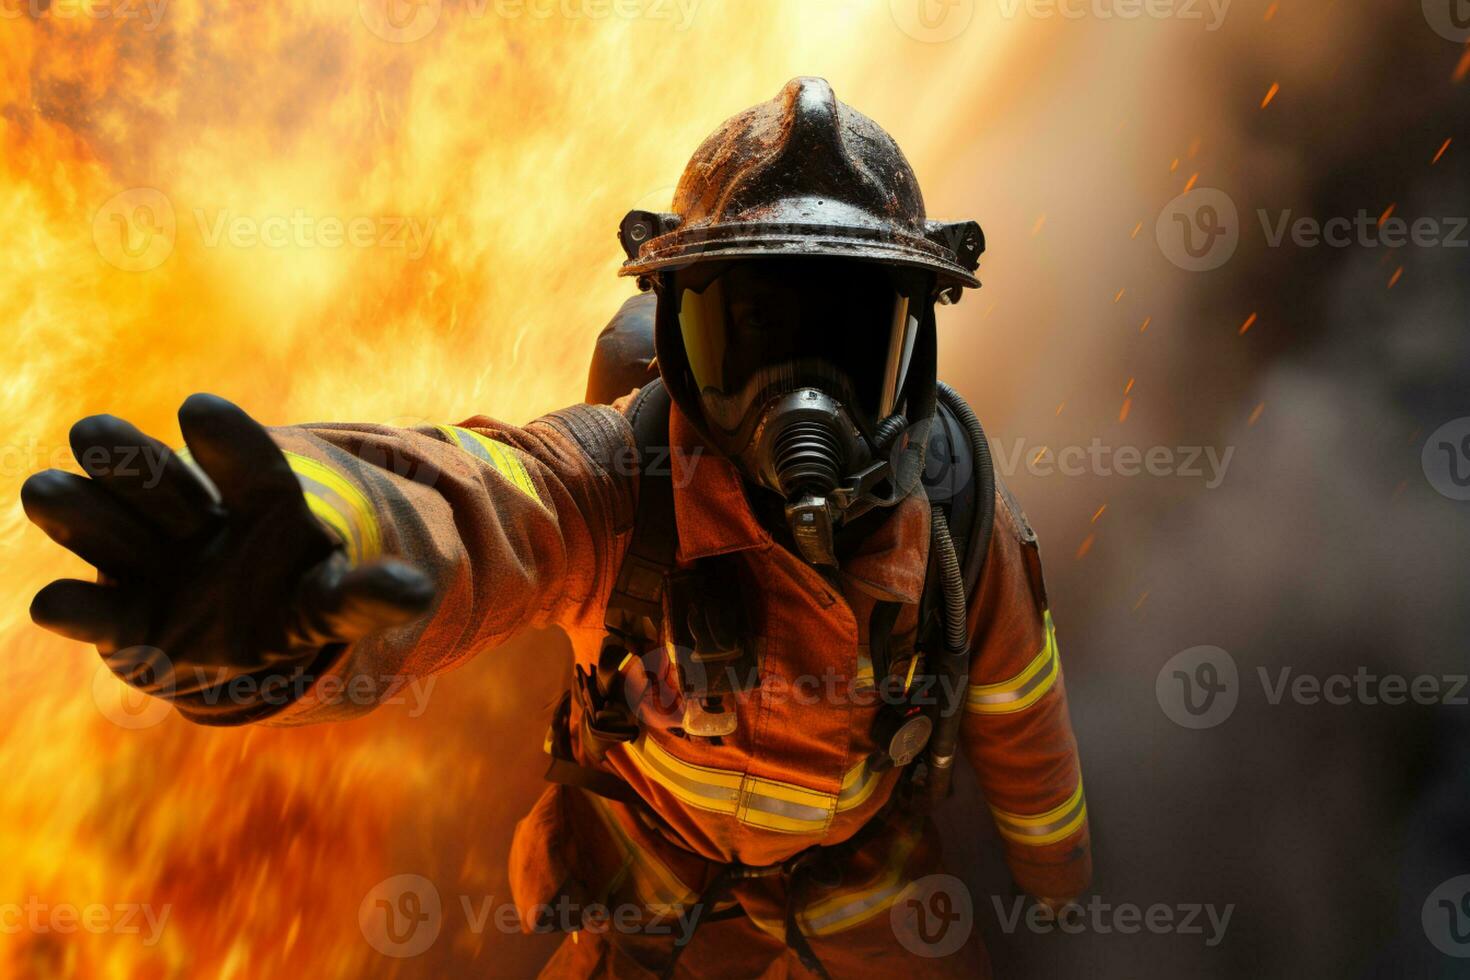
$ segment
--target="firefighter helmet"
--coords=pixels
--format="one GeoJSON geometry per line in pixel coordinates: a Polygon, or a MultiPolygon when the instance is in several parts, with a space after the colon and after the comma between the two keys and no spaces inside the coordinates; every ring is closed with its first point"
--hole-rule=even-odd
{"type": "Polygon", "coordinates": [[[930,222],[914,173],[894,140],[873,121],[838,101],[826,80],[797,77],[775,98],[729,120],[697,149],[674,192],[673,213],[629,212],[619,232],[628,259],[621,272],[658,291],[655,332],[658,369],[681,411],[715,449],[734,461],[748,480],[780,497],[796,545],[813,564],[834,565],[836,529],[876,506],[893,506],[917,488],[936,387],[933,305],[972,287],[985,239],[977,222],[930,222]]]}
{"type": "Polygon", "coordinates": [[[893,138],[872,120],[838,100],[825,79],[804,76],[789,81],[775,99],[757,105],[728,120],[701,145],[690,160],[675,190],[672,214],[632,210],[620,226],[620,239],[628,257],[619,275],[638,276],[646,288],[651,274],[703,261],[769,257],[828,256],[917,268],[931,272],[944,299],[957,299],[961,288],[980,285],[974,274],[985,242],[978,223],[928,221],[923,198],[911,167],[893,138]]]}

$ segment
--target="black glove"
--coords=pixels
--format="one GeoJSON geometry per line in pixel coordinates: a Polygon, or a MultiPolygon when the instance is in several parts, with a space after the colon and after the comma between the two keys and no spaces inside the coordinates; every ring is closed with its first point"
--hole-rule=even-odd
{"type": "Polygon", "coordinates": [[[248,674],[260,679],[291,673],[330,657],[339,646],[379,629],[408,622],[427,611],[436,592],[430,578],[409,564],[390,559],[355,567],[309,510],[299,482],[266,430],[233,404],[210,394],[195,394],[179,410],[180,427],[194,459],[217,489],[218,497],[177,455],[127,422],[106,414],[80,420],[69,433],[72,452],[91,479],[51,469],[31,476],[20,491],[25,514],[49,536],[99,569],[98,583],[66,579],[50,583],[32,600],[34,622],[63,636],[96,644],[109,666],[128,683],[186,705],[217,684],[248,674]]]}

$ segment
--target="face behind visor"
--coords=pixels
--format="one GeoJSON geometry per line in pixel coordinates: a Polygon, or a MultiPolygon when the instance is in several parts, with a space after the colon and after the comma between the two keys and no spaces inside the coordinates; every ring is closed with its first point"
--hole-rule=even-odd
{"type": "Polygon", "coordinates": [[[677,332],[686,399],[697,409],[699,425],[715,448],[734,460],[749,480],[785,498],[791,528],[804,553],[816,563],[832,564],[832,530],[847,518],[886,501],[874,495],[881,486],[891,490],[889,442],[904,429],[914,351],[933,285],[925,273],[851,260],[809,257],[758,259],[696,265],[667,276],[659,305],[665,334],[677,332]]]}
{"type": "MultiPolygon", "coordinates": [[[[827,258],[772,258],[694,266],[671,276],[671,302],[705,430],[718,449],[740,462],[747,462],[770,405],[794,393],[812,391],[836,403],[845,421],[846,451],[859,455],[871,450],[881,422],[900,410],[927,290],[926,275],[874,264],[827,258]]],[[[760,477],[758,466],[748,475],[760,477]]]]}

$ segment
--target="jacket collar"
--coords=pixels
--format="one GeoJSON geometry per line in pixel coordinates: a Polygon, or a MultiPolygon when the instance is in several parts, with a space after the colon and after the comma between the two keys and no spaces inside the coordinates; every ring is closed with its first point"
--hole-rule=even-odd
{"type": "MultiPolygon", "coordinates": [[[[708,446],[675,404],[670,410],[670,443],[675,517],[679,542],[677,557],[682,564],[713,556],[779,545],[757,519],[749,503],[742,478],[734,463],[708,446]]],[[[929,508],[920,489],[892,509],[891,515],[860,543],[856,551],[843,562],[839,574],[856,587],[883,600],[918,603],[928,568],[929,508]]]]}

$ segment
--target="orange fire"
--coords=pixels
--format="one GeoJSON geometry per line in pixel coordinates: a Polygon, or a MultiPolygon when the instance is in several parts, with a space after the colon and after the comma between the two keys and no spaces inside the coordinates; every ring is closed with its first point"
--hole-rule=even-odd
{"type": "Polygon", "coordinates": [[[207,731],[129,700],[88,649],[40,634],[26,616],[28,598],[49,579],[88,571],[25,523],[16,492],[26,474],[47,466],[71,467],[65,433],[77,417],[108,410],[176,443],[175,406],[192,390],[221,392],[271,424],[327,419],[454,421],[479,411],[521,421],[579,398],[593,337],[632,286],[616,278],[615,224],[629,207],[664,207],[686,156],[719,120],[776,92],[789,76],[816,72],[895,132],[923,175],[953,140],[948,112],[916,105],[891,80],[919,70],[951,87],[969,87],[1004,66],[997,50],[1010,24],[972,25],[962,46],[894,13],[902,4],[830,0],[503,3],[391,0],[200,3],[190,0],[0,0],[0,315],[12,347],[0,400],[6,417],[1,628],[8,696],[0,705],[0,854],[0,976],[249,978],[289,968],[311,977],[532,971],[547,944],[467,929],[456,896],[504,898],[505,833],[538,790],[540,733],[533,720],[562,680],[530,669],[555,637],[536,638],[443,679],[422,715],[397,706],[350,725],[306,730],[207,731]],[[408,871],[433,878],[444,894],[445,935],[419,960],[388,960],[365,943],[356,912],[377,881],[408,871]]]}

